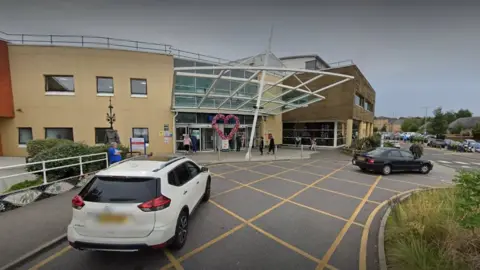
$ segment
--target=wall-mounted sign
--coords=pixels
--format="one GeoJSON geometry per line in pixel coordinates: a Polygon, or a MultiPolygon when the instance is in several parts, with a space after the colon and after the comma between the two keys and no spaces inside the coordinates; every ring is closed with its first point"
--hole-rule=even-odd
{"type": "Polygon", "coordinates": [[[169,131],[169,124],[164,124],[164,131],[169,131]]]}
{"type": "Polygon", "coordinates": [[[135,152],[139,151],[144,153],[145,155],[146,153],[146,144],[144,138],[130,138],[130,150],[131,152],[135,152]]]}

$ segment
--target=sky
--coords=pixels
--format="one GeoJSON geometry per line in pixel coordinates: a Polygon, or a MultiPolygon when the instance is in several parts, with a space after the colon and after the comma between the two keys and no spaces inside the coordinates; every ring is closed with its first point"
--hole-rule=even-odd
{"type": "Polygon", "coordinates": [[[365,1],[279,0],[134,0],[84,0],[80,1],[62,0],[0,0],[0,31],[11,33],[41,34],[93,35],[169,44],[180,49],[233,60],[258,54],[266,50],[270,29],[273,25],[272,52],[279,57],[295,55],[317,54],[328,63],[352,59],[376,91],[375,116],[424,116],[426,106],[429,115],[435,107],[441,106],[445,110],[470,109],[476,116],[480,115],[480,90],[478,81],[480,68],[480,5],[472,0],[459,0],[447,2],[443,0],[365,1]]]}

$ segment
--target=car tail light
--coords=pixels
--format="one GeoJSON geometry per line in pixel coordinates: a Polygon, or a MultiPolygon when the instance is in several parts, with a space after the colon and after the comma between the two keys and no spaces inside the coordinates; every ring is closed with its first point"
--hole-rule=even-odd
{"type": "Polygon", "coordinates": [[[138,206],[139,209],[145,212],[148,212],[161,210],[166,208],[169,207],[170,203],[171,203],[171,199],[162,195],[162,196],[156,198],[149,201],[143,203],[138,206]]]}
{"type": "Polygon", "coordinates": [[[72,207],[75,209],[80,210],[85,204],[82,197],[78,195],[77,195],[73,197],[72,202],[72,207]]]}
{"type": "Polygon", "coordinates": [[[370,164],[374,164],[374,159],[368,159],[367,163],[368,162],[370,164]]]}

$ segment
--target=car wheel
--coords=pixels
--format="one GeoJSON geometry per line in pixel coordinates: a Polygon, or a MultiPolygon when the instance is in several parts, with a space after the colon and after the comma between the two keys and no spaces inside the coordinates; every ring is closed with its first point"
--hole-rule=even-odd
{"type": "Polygon", "coordinates": [[[181,249],[184,245],[187,239],[188,233],[188,214],[186,210],[182,210],[177,220],[175,235],[170,247],[175,250],[181,249]]]}
{"type": "Polygon", "coordinates": [[[382,173],[385,175],[389,175],[391,172],[391,166],[389,165],[385,165],[382,170],[382,173]]]}
{"type": "Polygon", "coordinates": [[[211,192],[211,180],[210,175],[207,180],[206,186],[202,199],[203,202],[207,202],[209,200],[211,192]]]}
{"type": "Polygon", "coordinates": [[[425,164],[421,166],[420,171],[422,174],[428,174],[430,171],[430,166],[429,166],[426,164],[425,164]]]}

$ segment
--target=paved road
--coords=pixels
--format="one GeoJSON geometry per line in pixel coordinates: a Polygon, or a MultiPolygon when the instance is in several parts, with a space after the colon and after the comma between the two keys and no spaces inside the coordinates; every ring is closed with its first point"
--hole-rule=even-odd
{"type": "Polygon", "coordinates": [[[239,163],[211,166],[213,177],[211,201],[201,206],[191,218],[189,238],[184,248],[177,252],[164,251],[133,253],[122,253],[86,252],[72,250],[66,242],[19,269],[139,269],[316,269],[377,269],[376,239],[380,216],[371,214],[384,201],[401,192],[419,187],[446,186],[453,175],[439,168],[428,175],[412,174],[396,174],[386,177],[363,173],[350,164],[349,157],[328,152],[327,156],[321,154],[309,160],[297,160],[278,162],[239,163]]]}
{"type": "Polygon", "coordinates": [[[466,153],[454,152],[449,150],[441,149],[434,149],[426,147],[424,149],[424,158],[431,160],[448,167],[453,168],[457,170],[464,169],[480,169],[480,153],[466,153]]]}

